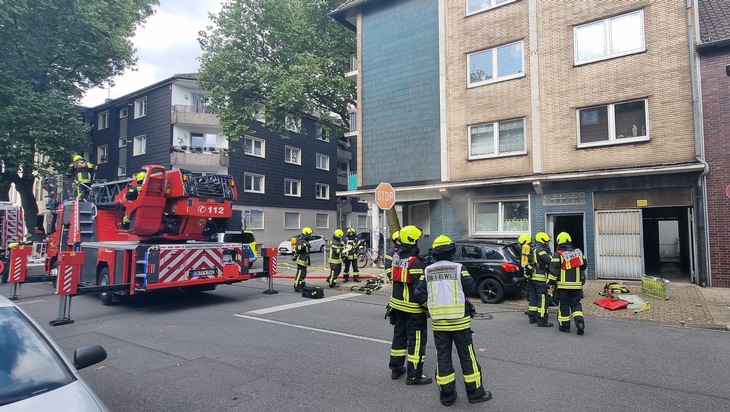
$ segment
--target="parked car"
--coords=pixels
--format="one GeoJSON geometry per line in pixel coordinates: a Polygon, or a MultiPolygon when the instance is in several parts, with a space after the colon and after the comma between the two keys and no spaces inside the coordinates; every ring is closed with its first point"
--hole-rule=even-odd
{"type": "Polygon", "coordinates": [[[93,365],[106,359],[107,353],[101,346],[95,345],[79,348],[74,353],[74,363],[70,362],[48,334],[20,308],[4,297],[0,295],[0,411],[40,411],[44,410],[65,411],[108,411],[107,407],[78,374],[77,370],[93,365]]]}
{"type": "Polygon", "coordinates": [[[518,244],[513,242],[504,242],[496,240],[462,240],[455,242],[457,248],[454,261],[464,265],[474,280],[478,296],[486,303],[494,304],[502,302],[506,294],[520,293],[524,288],[526,283],[520,263],[521,250],[518,244]]]}
{"type": "MultiPolygon", "coordinates": [[[[327,244],[327,240],[321,235],[315,234],[311,234],[313,240],[310,240],[310,252],[324,252],[327,244]]],[[[292,254],[291,238],[280,243],[278,249],[279,253],[284,254],[292,254]]],[[[298,239],[301,236],[297,236],[298,239]]]]}

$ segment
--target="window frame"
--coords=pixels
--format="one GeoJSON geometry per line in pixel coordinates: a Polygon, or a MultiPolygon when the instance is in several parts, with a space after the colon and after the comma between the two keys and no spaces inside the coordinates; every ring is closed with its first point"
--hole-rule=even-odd
{"type": "Polygon", "coordinates": [[[330,169],[330,157],[331,156],[320,153],[316,153],[315,160],[316,158],[316,163],[315,165],[316,169],[320,170],[329,171],[330,169]],[[324,160],[326,164],[324,167],[320,167],[320,159],[324,160]]]}
{"type": "Polygon", "coordinates": [[[248,221],[248,225],[246,226],[248,230],[265,230],[265,212],[262,210],[250,210],[245,212],[249,214],[248,221]],[[261,223],[260,227],[254,226],[254,222],[253,215],[261,215],[260,219],[261,223]]]}
{"type": "Polygon", "coordinates": [[[127,147],[128,143],[127,137],[120,137],[118,141],[118,148],[120,148],[127,147]]]}
{"type": "Polygon", "coordinates": [[[285,145],[285,155],[284,157],[285,163],[299,165],[301,165],[302,149],[293,146],[285,145]],[[292,156],[295,152],[297,155],[292,156]],[[294,158],[292,161],[292,157],[294,158]]]}
{"type": "Polygon", "coordinates": [[[321,200],[329,200],[330,198],[330,186],[329,184],[319,183],[315,183],[315,195],[316,199],[321,200]],[[320,188],[324,190],[326,192],[323,197],[320,194],[320,188]]]}
{"type": "Polygon", "coordinates": [[[244,182],[243,186],[244,192],[248,193],[265,194],[265,175],[259,174],[254,173],[244,172],[244,182]],[[259,191],[255,190],[254,188],[253,179],[252,181],[251,189],[247,189],[247,181],[249,177],[254,179],[260,178],[261,182],[260,183],[261,190],[259,191]]]}
{"type": "Polygon", "coordinates": [[[285,177],[285,182],[284,195],[290,197],[301,197],[301,180],[286,178],[285,177]],[[296,183],[296,189],[297,187],[296,193],[289,193],[291,188],[292,189],[294,188],[293,184],[296,183]]]}
{"type": "Polygon", "coordinates": [[[523,233],[529,232],[531,221],[531,209],[529,196],[525,197],[501,198],[475,198],[469,199],[469,228],[470,236],[475,237],[516,237],[523,233]],[[521,228],[517,230],[505,230],[505,220],[504,203],[524,202],[527,209],[527,228],[521,228]],[[498,226],[496,231],[477,230],[477,206],[483,204],[498,204],[498,210],[497,217],[498,221],[498,226]]]}
{"type": "Polygon", "coordinates": [[[147,98],[145,95],[145,97],[138,99],[137,98],[134,102],[134,119],[145,117],[147,114],[148,109],[147,104],[147,98]]]}
{"type": "Polygon", "coordinates": [[[315,213],[315,228],[318,229],[329,229],[330,225],[330,214],[326,213],[315,213]],[[318,218],[319,218],[323,216],[326,220],[326,224],[323,226],[318,224],[318,218]]]}
{"type": "Polygon", "coordinates": [[[128,107],[121,107],[119,111],[119,117],[120,119],[129,117],[128,116],[128,107]]]}
{"type": "Polygon", "coordinates": [[[651,137],[649,117],[649,105],[648,98],[637,99],[618,102],[600,105],[578,108],[576,109],[577,143],[577,148],[587,148],[601,146],[608,146],[650,141],[651,137]],[[644,109],[645,135],[641,136],[620,138],[616,138],[615,109],[616,105],[632,103],[644,101],[644,109]],[[581,111],[602,108],[607,106],[608,126],[608,140],[595,142],[582,143],[581,138],[581,111]]]}
{"type": "Polygon", "coordinates": [[[467,88],[473,88],[488,84],[491,84],[518,78],[525,77],[525,59],[524,40],[520,40],[498,45],[489,48],[480,50],[467,54],[466,70],[467,88]],[[492,52],[492,67],[493,73],[497,73],[499,64],[496,52],[499,48],[513,45],[516,44],[521,44],[521,70],[519,73],[503,76],[497,76],[490,79],[475,82],[471,82],[471,61],[472,57],[478,54],[486,52],[492,52]]]}
{"type": "Polygon", "coordinates": [[[244,135],[244,154],[255,157],[265,158],[266,140],[264,139],[248,135],[244,135]],[[252,147],[254,150],[253,152],[249,152],[246,147],[246,141],[250,140],[255,143],[252,147]],[[255,153],[255,144],[257,142],[261,144],[260,154],[255,153]]]}
{"type": "Polygon", "coordinates": [[[108,144],[104,144],[106,145],[101,145],[97,147],[97,156],[96,163],[99,164],[104,164],[108,162],[109,160],[109,149],[108,144]]]}
{"type": "Polygon", "coordinates": [[[366,214],[360,214],[356,215],[356,225],[357,229],[368,229],[368,224],[367,226],[368,220],[368,215],[366,214]]]}
{"type": "Polygon", "coordinates": [[[524,155],[527,154],[526,120],[524,116],[520,118],[516,118],[500,120],[492,122],[488,122],[467,126],[467,138],[468,160],[474,160],[524,155]],[[511,122],[517,120],[521,120],[523,133],[522,139],[523,145],[523,149],[519,151],[503,152],[505,153],[499,152],[500,140],[500,136],[499,127],[501,123],[511,122]],[[493,128],[493,140],[494,150],[492,154],[474,155],[472,152],[472,128],[491,125],[493,128]]]}
{"type": "Polygon", "coordinates": [[[321,125],[317,125],[316,134],[316,139],[325,142],[330,142],[329,129],[328,129],[321,125]]]}
{"type": "Polygon", "coordinates": [[[644,9],[639,9],[605,18],[584,23],[573,27],[574,53],[574,65],[577,66],[628,55],[639,53],[646,51],[646,31],[644,9]],[[611,38],[611,28],[610,21],[629,16],[633,14],[638,14],[640,18],[641,46],[638,48],[616,53],[611,53],[613,46],[613,41],[611,38]],[[603,27],[604,43],[604,55],[597,57],[588,58],[583,60],[579,60],[578,50],[579,30],[597,24],[601,23],[603,27]]]}
{"type": "Polygon", "coordinates": [[[502,0],[502,3],[496,4],[496,1],[500,0],[489,0],[490,5],[479,9],[474,11],[469,12],[469,0],[465,0],[465,6],[466,16],[470,16],[476,14],[489,10],[491,10],[514,2],[518,0],[502,0]]]}
{"type": "Polygon", "coordinates": [[[283,220],[284,225],[284,229],[300,229],[301,227],[301,214],[298,212],[289,212],[285,211],[284,214],[284,222],[283,220]],[[296,216],[297,220],[297,222],[296,227],[287,226],[287,215],[291,215],[296,216]]]}
{"type": "Polygon", "coordinates": [[[140,135],[133,137],[133,157],[146,154],[146,134],[142,134],[144,135],[140,135]],[[141,150],[137,149],[141,148],[141,150]],[[142,143],[137,143],[140,142],[142,143]]]}
{"type": "Polygon", "coordinates": [[[285,116],[285,130],[295,133],[299,134],[301,130],[301,118],[300,116],[297,120],[293,119],[289,116],[285,116]]]}
{"type": "Polygon", "coordinates": [[[102,112],[98,113],[97,124],[97,130],[104,130],[109,128],[109,111],[107,110],[102,112]]]}
{"type": "Polygon", "coordinates": [[[117,169],[117,176],[120,177],[126,176],[127,172],[127,168],[126,165],[119,165],[117,169]]]}
{"type": "Polygon", "coordinates": [[[408,204],[409,218],[409,224],[414,225],[420,228],[424,236],[430,236],[430,202],[421,202],[409,205],[408,204]],[[419,221],[422,216],[424,217],[423,221],[419,221]]]}

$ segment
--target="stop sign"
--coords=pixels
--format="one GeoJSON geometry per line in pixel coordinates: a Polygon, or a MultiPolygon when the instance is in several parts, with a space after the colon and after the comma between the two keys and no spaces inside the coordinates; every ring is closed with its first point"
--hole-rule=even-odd
{"type": "Polygon", "coordinates": [[[388,183],[381,183],[375,188],[375,199],[376,203],[381,209],[386,210],[391,209],[395,203],[395,192],[393,187],[388,183]]]}

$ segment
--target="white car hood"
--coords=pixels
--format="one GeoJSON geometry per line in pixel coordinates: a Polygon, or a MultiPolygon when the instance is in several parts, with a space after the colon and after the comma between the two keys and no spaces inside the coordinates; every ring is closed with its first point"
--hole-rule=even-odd
{"type": "Polygon", "coordinates": [[[64,411],[83,412],[109,412],[105,405],[98,399],[91,392],[81,380],[77,380],[72,383],[47,393],[42,394],[20,401],[11,404],[0,406],[0,412],[27,412],[31,411],[36,412],[60,412],[64,411]]]}

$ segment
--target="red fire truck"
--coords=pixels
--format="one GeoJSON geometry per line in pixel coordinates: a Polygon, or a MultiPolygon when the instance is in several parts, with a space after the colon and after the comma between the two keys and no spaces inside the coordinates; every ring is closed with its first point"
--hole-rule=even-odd
{"type": "Polygon", "coordinates": [[[23,209],[20,207],[9,202],[4,201],[0,203],[0,270],[3,280],[7,280],[7,270],[9,266],[8,261],[9,257],[8,252],[8,248],[9,244],[22,238],[25,231],[25,227],[23,217],[23,209]]]}

